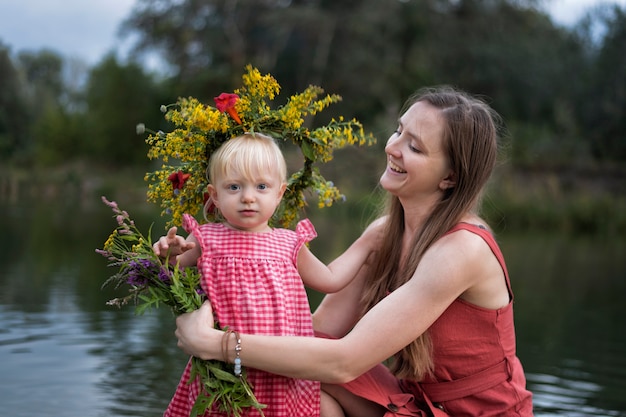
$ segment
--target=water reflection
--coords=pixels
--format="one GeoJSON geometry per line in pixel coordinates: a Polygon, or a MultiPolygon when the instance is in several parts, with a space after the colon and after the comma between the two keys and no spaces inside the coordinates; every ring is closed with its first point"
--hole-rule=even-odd
{"type": "Polygon", "coordinates": [[[186,360],[173,342],[173,327],[171,314],[167,310],[137,318],[131,309],[102,311],[87,314],[76,305],[76,291],[52,290],[44,312],[23,312],[17,305],[0,307],[0,354],[4,358],[0,373],[0,401],[8,415],[17,417],[38,414],[69,417],[100,416],[149,416],[160,415],[165,407],[186,360]],[[25,392],[35,393],[25,402],[25,392]]]}
{"type": "Polygon", "coordinates": [[[598,239],[534,236],[504,238],[503,246],[514,280],[514,288],[517,297],[516,322],[518,337],[518,352],[525,365],[529,386],[534,393],[534,402],[538,415],[595,416],[626,416],[626,401],[623,395],[626,385],[626,333],[623,329],[622,295],[626,290],[626,261],[623,257],[626,248],[624,240],[610,241],[598,239]]]}
{"type": "MultiPolygon", "coordinates": [[[[94,253],[94,249],[101,246],[114,225],[107,208],[96,199],[88,203],[28,204],[0,205],[0,230],[4,231],[0,244],[0,348],[0,400],[3,415],[14,417],[41,415],[72,417],[97,416],[160,416],[175,388],[187,358],[176,348],[172,315],[165,310],[139,317],[129,308],[120,310],[104,305],[115,293],[99,288],[110,272],[104,259],[94,253]]],[[[499,237],[510,269],[516,296],[516,320],[519,356],[526,367],[529,386],[533,392],[537,416],[626,416],[626,334],[623,330],[621,300],[626,288],[625,242],[542,236],[504,236],[499,237]]],[[[366,219],[344,207],[333,211],[332,218],[313,218],[320,236],[312,245],[312,250],[327,259],[350,242],[366,219]]],[[[159,215],[141,205],[127,207],[138,223],[146,228],[159,215]]],[[[154,230],[163,230],[162,224],[156,224],[154,230]]]]}

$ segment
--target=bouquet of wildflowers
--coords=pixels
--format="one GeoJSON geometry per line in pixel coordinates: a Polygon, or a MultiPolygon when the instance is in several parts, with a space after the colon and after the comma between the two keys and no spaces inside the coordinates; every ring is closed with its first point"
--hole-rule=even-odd
{"type": "MultiPolygon", "coordinates": [[[[106,281],[103,286],[113,285],[117,288],[128,285],[129,292],[126,296],[110,300],[108,304],[120,307],[131,302],[136,306],[136,313],[141,314],[150,309],[165,305],[169,307],[175,315],[193,311],[199,308],[205,299],[204,294],[200,287],[200,278],[196,267],[180,269],[177,265],[170,265],[167,259],[163,260],[155,254],[152,247],[150,231],[144,236],[126,211],[121,210],[117,203],[102,197],[103,202],[112,209],[117,222],[117,226],[104,244],[103,249],[95,250],[109,260],[109,266],[117,268],[117,272],[106,281]]],[[[244,407],[254,407],[261,410],[264,406],[258,402],[246,380],[245,372],[240,376],[235,376],[225,363],[218,361],[207,361],[194,357],[192,359],[191,378],[199,377],[201,382],[201,390],[192,411],[192,416],[201,416],[215,405],[219,411],[232,416],[240,416],[244,407]]]]}

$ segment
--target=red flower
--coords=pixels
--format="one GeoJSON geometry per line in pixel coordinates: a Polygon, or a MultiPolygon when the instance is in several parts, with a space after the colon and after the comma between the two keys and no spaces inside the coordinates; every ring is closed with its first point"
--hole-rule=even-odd
{"type": "Polygon", "coordinates": [[[235,94],[229,93],[221,93],[219,96],[214,98],[216,105],[217,109],[221,112],[227,112],[238,124],[242,124],[240,119],[235,108],[235,104],[239,98],[239,96],[235,94]]]}
{"type": "Polygon", "coordinates": [[[187,174],[183,173],[180,169],[179,171],[173,173],[168,176],[168,180],[172,183],[173,189],[182,189],[184,186],[185,182],[189,179],[191,175],[187,173],[187,174]]]}

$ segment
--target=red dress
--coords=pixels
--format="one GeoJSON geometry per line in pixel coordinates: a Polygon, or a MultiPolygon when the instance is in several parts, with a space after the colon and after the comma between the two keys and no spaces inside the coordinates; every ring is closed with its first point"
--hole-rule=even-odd
{"type": "Polygon", "coordinates": [[[511,300],[507,306],[496,310],[487,309],[456,299],[432,325],[429,330],[433,345],[434,375],[419,382],[396,379],[383,365],[379,365],[355,380],[343,385],[350,391],[388,408],[385,416],[428,416],[424,409],[428,409],[436,416],[511,416],[528,417],[533,415],[532,404],[532,394],[525,388],[526,382],[522,366],[515,353],[515,336],[512,305],[513,299],[509,278],[503,256],[491,233],[481,227],[461,222],[447,233],[465,229],[482,237],[489,246],[503,269],[511,300]]]}
{"type": "MultiPolygon", "coordinates": [[[[201,285],[211,301],[215,318],[222,328],[226,326],[243,334],[313,336],[311,312],[304,286],[296,267],[297,254],[304,244],[317,236],[311,221],[305,220],[298,223],[296,230],[276,229],[266,233],[245,232],[231,229],[220,223],[199,224],[193,217],[184,214],[183,225],[188,233],[193,233],[201,246],[202,254],[197,264],[201,273],[201,285]]],[[[247,377],[259,402],[268,406],[262,410],[265,417],[300,417],[319,416],[320,382],[288,378],[246,367],[247,377]]],[[[188,385],[190,367],[188,364],[164,417],[188,417],[200,387],[197,382],[188,385]]],[[[245,411],[245,417],[261,415],[257,410],[250,408],[245,411]]]]}

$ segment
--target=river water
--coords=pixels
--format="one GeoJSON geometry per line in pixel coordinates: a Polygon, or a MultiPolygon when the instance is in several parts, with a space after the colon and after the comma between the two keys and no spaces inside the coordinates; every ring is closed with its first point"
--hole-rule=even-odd
{"type": "MultiPolygon", "coordinates": [[[[49,417],[160,416],[169,401],[187,358],[176,348],[173,318],[166,309],[137,317],[131,308],[117,309],[104,304],[116,294],[111,289],[101,290],[101,285],[110,273],[105,260],[94,252],[105,240],[114,226],[109,210],[96,199],[79,201],[58,199],[58,202],[0,202],[0,317],[0,417],[44,416],[49,417]]],[[[626,292],[626,240],[542,235],[502,235],[499,239],[508,264],[516,299],[515,305],[518,353],[526,369],[529,388],[533,391],[536,416],[626,416],[626,336],[623,305],[626,292]]],[[[358,216],[337,214],[333,219],[314,219],[319,235],[310,248],[322,258],[328,260],[351,241],[360,226],[358,216]]],[[[119,203],[146,229],[156,219],[155,232],[164,230],[154,212],[138,202],[119,203]]],[[[312,294],[312,305],[319,299],[312,294]]]]}

